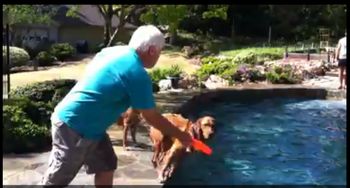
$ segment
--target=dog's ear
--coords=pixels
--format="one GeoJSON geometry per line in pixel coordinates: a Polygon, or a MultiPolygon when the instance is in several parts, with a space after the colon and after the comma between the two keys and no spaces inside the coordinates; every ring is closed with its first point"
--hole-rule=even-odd
{"type": "Polygon", "coordinates": [[[201,123],[201,119],[203,118],[199,118],[193,125],[192,123],[192,127],[193,137],[197,139],[201,139],[202,137],[201,123]]]}

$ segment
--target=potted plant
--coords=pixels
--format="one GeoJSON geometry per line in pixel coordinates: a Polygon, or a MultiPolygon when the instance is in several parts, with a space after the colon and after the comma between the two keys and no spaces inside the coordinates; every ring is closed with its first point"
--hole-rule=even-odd
{"type": "Polygon", "coordinates": [[[178,88],[178,83],[180,79],[180,77],[183,72],[183,71],[180,66],[176,65],[172,65],[170,68],[170,69],[167,70],[166,74],[166,78],[169,80],[171,80],[172,88],[178,88]]]}

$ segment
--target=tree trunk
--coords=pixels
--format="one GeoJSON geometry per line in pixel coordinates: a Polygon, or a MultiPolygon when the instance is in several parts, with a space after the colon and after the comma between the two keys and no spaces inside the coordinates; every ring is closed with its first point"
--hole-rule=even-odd
{"type": "Polygon", "coordinates": [[[232,17],[231,30],[231,38],[233,39],[235,35],[235,26],[234,17],[232,17]]]}
{"type": "Polygon", "coordinates": [[[174,31],[172,31],[170,37],[169,43],[172,45],[174,45],[177,39],[177,34],[176,30],[174,31]]]}
{"type": "Polygon", "coordinates": [[[111,24],[111,20],[105,19],[104,34],[104,43],[105,47],[109,42],[111,37],[111,29],[112,25],[111,24]]]}
{"type": "Polygon", "coordinates": [[[126,24],[121,21],[120,23],[114,32],[109,41],[106,47],[110,47],[112,44],[114,40],[115,42],[116,37],[120,30],[120,29],[126,24]]]}
{"type": "Polygon", "coordinates": [[[135,5],[129,13],[125,16],[125,12],[124,12],[126,7],[124,7],[124,9],[122,4],[121,12],[119,17],[120,21],[119,24],[111,37],[107,45],[107,47],[111,46],[113,42],[116,38],[118,33],[130,19],[135,13],[135,11],[139,8],[141,7],[136,5],[135,5]]]}

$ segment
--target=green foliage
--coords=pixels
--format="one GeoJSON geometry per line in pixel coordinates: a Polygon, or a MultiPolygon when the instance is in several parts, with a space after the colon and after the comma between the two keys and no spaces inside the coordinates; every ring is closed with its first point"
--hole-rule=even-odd
{"type": "Polygon", "coordinates": [[[55,92],[49,104],[52,106],[55,106],[67,95],[74,85],[73,82],[72,84],[68,84],[65,86],[57,88],[56,86],[55,92]]]}
{"type": "Polygon", "coordinates": [[[168,77],[177,77],[181,76],[184,72],[182,68],[180,66],[176,65],[173,65],[169,68],[162,68],[164,69],[157,68],[153,70],[148,73],[153,83],[159,83],[160,80],[165,79],[168,77]]]}
{"type": "Polygon", "coordinates": [[[145,23],[157,25],[164,25],[168,26],[168,29],[171,34],[171,42],[174,43],[177,34],[177,30],[181,21],[182,20],[186,17],[188,13],[188,9],[187,5],[149,5],[148,7],[148,11],[142,14],[140,18],[141,21],[145,23]]]}
{"type": "Polygon", "coordinates": [[[301,78],[295,74],[291,66],[289,65],[281,67],[279,66],[275,66],[270,70],[266,73],[266,79],[270,82],[274,84],[293,84],[300,83],[302,80],[302,78],[301,78]]]}
{"type": "Polygon", "coordinates": [[[252,82],[258,81],[262,81],[266,79],[266,75],[262,73],[257,69],[256,68],[252,68],[250,71],[248,79],[252,82]]]}
{"type": "Polygon", "coordinates": [[[33,123],[37,125],[42,126],[49,128],[50,120],[50,116],[53,111],[53,107],[49,104],[42,101],[33,101],[31,100],[27,97],[12,97],[11,99],[4,101],[4,105],[12,106],[16,106],[20,108],[26,115],[26,117],[30,119],[33,123]]]}
{"type": "Polygon", "coordinates": [[[55,103],[56,104],[58,100],[59,100],[63,99],[57,96],[62,96],[62,91],[59,91],[59,89],[63,89],[64,91],[68,93],[69,89],[73,87],[74,86],[76,82],[75,80],[67,79],[62,79],[60,80],[53,80],[36,83],[22,87],[19,87],[13,90],[11,90],[10,95],[14,97],[20,97],[18,98],[26,97],[34,101],[41,101],[46,103],[51,102],[55,103]]]}
{"type": "Polygon", "coordinates": [[[203,57],[201,60],[201,64],[204,65],[212,63],[218,63],[233,62],[233,58],[231,57],[222,57],[220,58],[216,56],[206,56],[208,57],[203,57]]]}
{"type": "Polygon", "coordinates": [[[234,57],[233,62],[234,62],[238,64],[255,64],[257,61],[257,56],[254,52],[248,51],[243,51],[239,53],[234,57]]]}
{"type": "Polygon", "coordinates": [[[146,23],[150,23],[155,24],[155,21],[157,24],[164,25],[168,25],[169,27],[169,31],[172,33],[176,32],[176,30],[178,27],[181,20],[187,16],[187,5],[149,5],[149,10],[145,13],[141,15],[140,20],[146,23]]]}
{"type": "Polygon", "coordinates": [[[279,59],[283,58],[284,48],[245,48],[243,49],[242,49],[227,51],[222,52],[223,55],[225,55],[233,57],[235,59],[233,60],[235,63],[252,64],[260,64],[266,61],[270,61],[279,59]]]}
{"type": "Polygon", "coordinates": [[[36,23],[47,24],[51,23],[52,19],[51,19],[54,14],[56,14],[57,10],[57,6],[53,5],[3,5],[3,22],[11,25],[16,24],[31,24],[36,23]]]}
{"type": "Polygon", "coordinates": [[[107,46],[103,43],[99,43],[101,44],[97,44],[97,45],[93,47],[92,51],[93,53],[97,53],[101,51],[102,49],[106,47],[107,46]]]}
{"type": "Polygon", "coordinates": [[[38,54],[39,52],[44,51],[48,51],[50,48],[52,44],[53,43],[47,40],[42,40],[39,42],[34,42],[34,46],[33,43],[33,41],[24,40],[23,42],[22,40],[22,46],[28,53],[30,57],[30,59],[34,59],[38,54]]]}
{"type": "Polygon", "coordinates": [[[215,61],[211,63],[209,63],[202,65],[200,69],[197,70],[195,74],[200,80],[204,80],[208,79],[210,75],[215,74],[213,75],[218,75],[225,78],[230,80],[233,75],[237,70],[237,64],[235,64],[229,61],[219,60],[220,61],[215,61]]]}
{"type": "Polygon", "coordinates": [[[29,152],[41,150],[50,146],[50,117],[56,105],[70,90],[74,86],[76,82],[75,80],[51,80],[53,81],[48,81],[37,83],[16,89],[11,91],[11,99],[4,100],[3,124],[4,136],[4,152],[29,152]]]}
{"type": "Polygon", "coordinates": [[[34,123],[31,120],[21,107],[15,103],[12,105],[4,105],[3,108],[3,153],[13,152],[17,153],[38,151],[39,150],[49,146],[50,144],[50,132],[48,128],[44,126],[40,126],[34,123]]]}
{"type": "Polygon", "coordinates": [[[206,19],[213,18],[220,18],[226,20],[227,18],[227,13],[228,5],[210,5],[208,6],[209,10],[208,10],[204,12],[203,11],[202,17],[206,19]]]}
{"type": "Polygon", "coordinates": [[[157,82],[158,84],[160,80],[165,79],[166,79],[166,76],[164,72],[164,69],[157,68],[149,72],[148,73],[153,83],[157,84],[157,82]]]}
{"type": "Polygon", "coordinates": [[[39,53],[38,54],[35,59],[38,61],[40,67],[41,66],[48,66],[52,65],[52,63],[57,59],[54,56],[49,53],[45,51],[43,51],[39,53]]]}
{"type": "Polygon", "coordinates": [[[74,56],[76,52],[75,48],[68,43],[56,43],[58,44],[53,44],[50,49],[50,54],[51,54],[57,58],[58,60],[63,61],[70,58],[74,56]]]}
{"type": "Polygon", "coordinates": [[[169,69],[165,69],[165,75],[171,77],[180,77],[181,74],[184,73],[183,69],[178,65],[172,65],[169,69]]]}
{"type": "MultiPolygon", "coordinates": [[[[24,49],[16,47],[10,46],[10,67],[22,66],[24,65],[30,60],[30,56],[29,55],[24,49]]],[[[6,63],[7,54],[7,50],[6,46],[3,46],[3,68],[6,63]]]]}
{"type": "Polygon", "coordinates": [[[249,65],[245,64],[247,65],[241,65],[238,69],[236,73],[234,75],[234,80],[237,81],[241,82],[248,81],[254,82],[257,81],[262,81],[266,79],[266,75],[262,73],[253,65],[249,65]]]}

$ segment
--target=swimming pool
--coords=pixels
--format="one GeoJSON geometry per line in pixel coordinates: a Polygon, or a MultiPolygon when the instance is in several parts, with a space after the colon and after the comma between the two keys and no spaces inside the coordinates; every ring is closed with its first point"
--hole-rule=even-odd
{"type": "Polygon", "coordinates": [[[202,108],[197,114],[192,114],[189,118],[194,119],[199,116],[209,114],[214,116],[217,120],[216,133],[207,143],[213,148],[213,156],[206,156],[197,152],[186,157],[167,184],[196,185],[270,185],[294,184],[346,185],[346,100],[335,101],[323,100],[279,99],[267,99],[256,102],[251,101],[242,103],[229,102],[223,103],[215,103],[202,108]]]}

